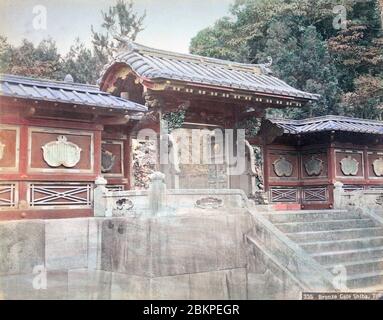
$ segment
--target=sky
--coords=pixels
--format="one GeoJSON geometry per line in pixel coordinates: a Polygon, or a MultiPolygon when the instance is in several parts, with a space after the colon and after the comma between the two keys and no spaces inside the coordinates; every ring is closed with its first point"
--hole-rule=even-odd
{"type": "MultiPolygon", "coordinates": [[[[102,22],[101,10],[106,11],[110,5],[114,4],[116,0],[0,0],[0,35],[6,36],[11,44],[18,45],[24,37],[36,44],[45,38],[51,37],[56,41],[59,52],[63,54],[68,52],[76,37],[80,38],[87,46],[91,47],[91,35],[90,26],[93,25],[97,31],[102,22]],[[46,9],[46,30],[44,26],[44,21],[39,19],[46,9]]],[[[188,52],[191,38],[196,35],[198,31],[211,25],[218,19],[227,14],[232,0],[134,0],[135,12],[142,13],[146,10],[146,17],[144,23],[145,30],[140,33],[135,41],[139,43],[161,49],[184,53],[188,52]]]]}

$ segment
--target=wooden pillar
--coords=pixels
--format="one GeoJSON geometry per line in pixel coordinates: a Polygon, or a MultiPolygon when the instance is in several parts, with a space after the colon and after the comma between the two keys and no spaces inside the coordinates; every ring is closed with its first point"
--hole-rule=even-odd
{"type": "Polygon", "coordinates": [[[329,201],[331,206],[335,205],[334,204],[334,184],[336,181],[336,165],[335,152],[334,143],[330,141],[330,145],[327,149],[327,165],[328,183],[329,201]]]}
{"type": "Polygon", "coordinates": [[[130,133],[127,133],[127,138],[123,143],[123,151],[124,149],[123,160],[124,165],[123,167],[124,173],[124,177],[127,182],[123,185],[125,185],[125,189],[128,190],[132,188],[131,181],[132,151],[132,143],[131,138],[132,140],[130,133]]]}
{"type": "Polygon", "coordinates": [[[268,150],[268,146],[265,144],[262,145],[263,161],[263,172],[264,178],[263,176],[264,182],[264,191],[267,192],[269,191],[269,165],[268,150]]]}

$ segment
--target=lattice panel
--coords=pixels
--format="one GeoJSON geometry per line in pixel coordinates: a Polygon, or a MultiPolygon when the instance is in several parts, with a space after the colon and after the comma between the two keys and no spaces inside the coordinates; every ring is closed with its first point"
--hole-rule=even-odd
{"type": "Polygon", "coordinates": [[[92,204],[92,184],[82,184],[30,184],[29,195],[29,203],[31,207],[49,207],[53,206],[55,207],[59,206],[80,207],[90,207],[92,204]]]}
{"type": "Polygon", "coordinates": [[[16,206],[16,185],[14,184],[0,184],[0,207],[6,207],[11,208],[16,206]]]}
{"type": "Polygon", "coordinates": [[[270,201],[273,202],[297,202],[298,200],[298,196],[299,194],[297,189],[291,188],[272,188],[270,191],[270,201]]]}
{"type": "Polygon", "coordinates": [[[304,203],[311,202],[324,202],[328,200],[328,195],[327,188],[323,187],[318,187],[316,188],[306,188],[302,189],[302,199],[304,203]]]}

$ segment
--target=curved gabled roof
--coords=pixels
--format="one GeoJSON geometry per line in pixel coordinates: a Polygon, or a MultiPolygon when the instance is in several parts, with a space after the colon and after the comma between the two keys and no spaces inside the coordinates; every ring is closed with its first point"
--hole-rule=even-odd
{"type": "Polygon", "coordinates": [[[117,63],[124,63],[130,67],[139,77],[151,80],[160,79],[175,80],[198,84],[205,84],[228,88],[232,88],[261,93],[274,94],[311,100],[317,100],[319,95],[309,93],[298,90],[290,86],[283,81],[271,75],[271,72],[266,65],[246,64],[189,54],[183,54],[150,48],[145,46],[134,43],[128,43],[127,49],[118,54],[104,69],[100,81],[102,86],[108,69],[117,63]]]}
{"type": "Polygon", "coordinates": [[[299,120],[277,119],[266,119],[278,127],[284,130],[284,133],[295,134],[319,132],[332,131],[354,132],[359,133],[377,134],[382,135],[383,133],[383,122],[381,121],[355,118],[340,116],[329,115],[325,116],[299,120]]]}
{"type": "Polygon", "coordinates": [[[85,105],[111,109],[120,109],[126,111],[144,112],[148,110],[146,107],[136,103],[110,94],[99,90],[97,86],[76,83],[33,78],[21,76],[4,74],[0,74],[0,96],[4,96],[52,102],[68,103],[81,105],[85,105]]]}

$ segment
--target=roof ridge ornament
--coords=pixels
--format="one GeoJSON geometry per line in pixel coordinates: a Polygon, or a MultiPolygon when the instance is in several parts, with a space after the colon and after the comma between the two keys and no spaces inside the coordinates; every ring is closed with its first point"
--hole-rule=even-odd
{"type": "Polygon", "coordinates": [[[258,65],[261,70],[263,74],[271,75],[273,73],[271,69],[269,68],[272,66],[273,62],[273,58],[270,56],[266,57],[267,61],[266,63],[260,64],[258,65]]]}
{"type": "Polygon", "coordinates": [[[67,74],[64,78],[64,82],[69,83],[74,83],[74,80],[72,75],[71,74],[67,74]]]}
{"type": "Polygon", "coordinates": [[[270,56],[268,56],[267,59],[267,63],[264,64],[265,67],[271,67],[271,66],[273,62],[273,58],[270,56]]]}

